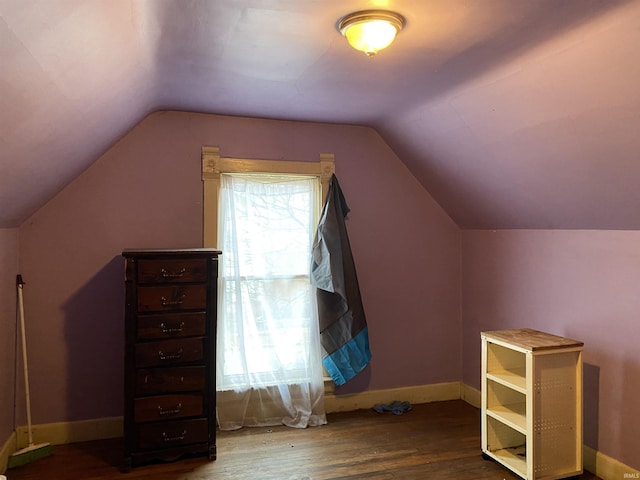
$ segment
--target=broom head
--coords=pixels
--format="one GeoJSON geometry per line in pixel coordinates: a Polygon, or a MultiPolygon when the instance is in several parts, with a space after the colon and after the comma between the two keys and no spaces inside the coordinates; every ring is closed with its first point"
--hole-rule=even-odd
{"type": "Polygon", "coordinates": [[[10,456],[8,460],[8,469],[22,466],[52,454],[52,445],[48,443],[30,445],[27,447],[17,451],[10,456]]]}

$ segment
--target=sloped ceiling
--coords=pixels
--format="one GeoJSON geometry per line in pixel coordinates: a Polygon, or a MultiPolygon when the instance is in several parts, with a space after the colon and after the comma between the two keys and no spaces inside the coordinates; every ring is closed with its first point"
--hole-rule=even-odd
{"type": "Polygon", "coordinates": [[[377,129],[415,176],[462,228],[547,228],[640,229],[640,0],[398,0],[394,1],[330,0],[0,0],[0,228],[17,226],[94,161],[104,151],[146,115],[155,110],[170,109],[284,119],[369,125],[377,129]],[[406,27],[393,46],[371,59],[351,49],[334,28],[338,18],[351,11],[382,7],[398,11],[408,19],[406,27]]]}

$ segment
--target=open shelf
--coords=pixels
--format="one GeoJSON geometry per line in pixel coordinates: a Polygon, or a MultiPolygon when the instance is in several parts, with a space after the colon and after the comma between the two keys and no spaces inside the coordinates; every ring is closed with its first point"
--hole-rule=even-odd
{"type": "Polygon", "coordinates": [[[514,389],[487,377],[486,388],[486,413],[489,415],[525,435],[527,426],[526,417],[526,395],[514,389]]]}
{"type": "Polygon", "coordinates": [[[491,407],[491,409],[487,409],[487,415],[489,415],[523,434],[526,434],[526,403],[511,404],[491,407]]]}
{"type": "Polygon", "coordinates": [[[490,331],[482,333],[482,396],[481,425],[483,454],[493,459],[526,480],[553,480],[582,474],[582,342],[577,341],[529,329],[490,331]]]}
{"type": "Polygon", "coordinates": [[[509,468],[516,473],[523,477],[526,477],[527,469],[525,450],[524,445],[519,447],[507,448],[494,451],[490,453],[495,459],[509,468]]]}
{"type": "Polygon", "coordinates": [[[526,394],[526,380],[525,367],[514,368],[513,369],[487,372],[486,377],[503,385],[513,389],[523,394],[526,394]]]}

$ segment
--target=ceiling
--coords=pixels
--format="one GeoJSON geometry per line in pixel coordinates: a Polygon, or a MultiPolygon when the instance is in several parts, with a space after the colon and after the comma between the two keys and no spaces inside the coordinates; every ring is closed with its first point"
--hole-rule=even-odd
{"type": "Polygon", "coordinates": [[[640,229],[640,1],[636,0],[226,0],[0,0],[0,227],[16,227],[95,160],[149,112],[168,109],[297,120],[369,125],[378,131],[416,177],[462,228],[539,228],[640,229]],[[372,59],[351,49],[335,29],[338,18],[351,11],[380,7],[392,9],[405,16],[408,24],[391,47],[372,59]]]}

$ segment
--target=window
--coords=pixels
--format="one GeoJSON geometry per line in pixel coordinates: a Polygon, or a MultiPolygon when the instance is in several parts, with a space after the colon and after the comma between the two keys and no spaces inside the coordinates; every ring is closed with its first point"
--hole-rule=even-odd
{"type": "Polygon", "coordinates": [[[218,202],[220,186],[220,175],[226,173],[263,173],[280,174],[311,175],[319,177],[321,182],[322,199],[326,198],[330,178],[335,171],[334,155],[329,153],[320,153],[318,162],[285,161],[275,160],[263,160],[220,157],[219,147],[202,146],[202,178],[204,186],[203,193],[203,247],[217,248],[218,234],[218,202]]]}
{"type": "Polygon", "coordinates": [[[320,208],[319,178],[312,176],[301,176],[262,174],[222,174],[221,179],[219,214],[219,248],[225,253],[221,261],[218,330],[219,367],[217,377],[218,391],[306,383],[310,377],[309,359],[319,362],[318,348],[311,343],[319,343],[317,328],[318,323],[315,305],[315,290],[309,282],[310,266],[309,257],[320,208]]]}
{"type": "Polygon", "coordinates": [[[281,423],[293,426],[317,425],[326,422],[322,400],[324,392],[315,292],[309,281],[310,253],[321,206],[333,170],[333,155],[322,155],[320,162],[297,162],[220,158],[218,148],[203,147],[204,215],[204,246],[222,249],[220,270],[217,367],[218,417],[221,429],[232,429],[247,425],[270,425],[281,423]]]}

